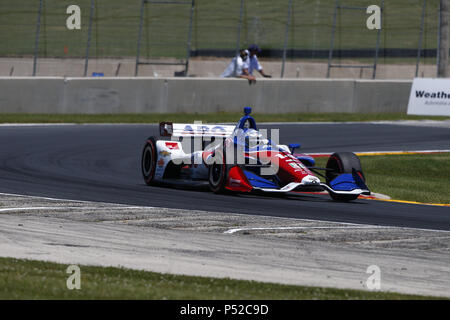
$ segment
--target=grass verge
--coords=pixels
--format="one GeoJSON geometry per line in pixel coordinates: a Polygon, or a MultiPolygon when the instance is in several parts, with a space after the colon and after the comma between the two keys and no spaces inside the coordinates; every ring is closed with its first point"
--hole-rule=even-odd
{"type": "Polygon", "coordinates": [[[402,299],[429,299],[430,297],[381,292],[372,292],[360,290],[348,290],[275,284],[250,281],[174,275],[109,267],[80,266],[81,272],[81,290],[67,290],[66,281],[69,276],[66,272],[67,265],[40,261],[6,258],[0,258],[0,299],[165,299],[200,299],[204,300],[219,299],[290,299],[294,300],[307,299],[402,299]]]}
{"type": "MultiPolygon", "coordinates": [[[[450,204],[450,195],[448,191],[450,188],[450,153],[442,153],[444,154],[408,155],[366,156],[361,156],[360,159],[367,183],[372,192],[380,193],[388,195],[393,199],[422,202],[427,203],[437,203],[450,204]]],[[[325,166],[327,158],[318,158],[317,162],[319,166],[325,166]]]]}
{"type": "MultiPolygon", "coordinates": [[[[0,123],[158,123],[162,121],[184,122],[191,123],[197,120],[200,121],[213,123],[228,122],[235,123],[242,115],[242,113],[220,113],[190,114],[91,114],[93,115],[84,114],[0,114],[0,123]]],[[[254,116],[258,122],[335,122],[358,121],[384,121],[407,120],[448,120],[450,117],[438,116],[425,116],[407,115],[399,113],[371,114],[325,113],[318,114],[312,113],[268,114],[261,114],[255,113],[254,116]]]]}

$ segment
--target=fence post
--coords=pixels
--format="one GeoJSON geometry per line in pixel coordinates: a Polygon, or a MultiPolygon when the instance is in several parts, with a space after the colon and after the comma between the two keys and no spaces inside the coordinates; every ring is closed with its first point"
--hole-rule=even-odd
{"type": "Polygon", "coordinates": [[[88,68],[89,56],[91,40],[92,27],[92,23],[95,7],[95,0],[91,0],[90,16],[89,21],[88,36],[86,48],[85,66],[84,69],[84,77],[88,76],[87,75],[88,68]]]}
{"type": "Polygon", "coordinates": [[[420,31],[418,49],[416,65],[415,77],[418,77],[419,67],[421,56],[422,49],[423,43],[424,26],[425,20],[425,16],[427,0],[423,0],[423,4],[422,11],[421,20],[420,31]]]}
{"type": "MultiPolygon", "coordinates": [[[[244,0],[241,0],[240,5],[240,10],[238,26],[237,40],[235,53],[234,57],[237,57],[240,51],[240,43],[242,24],[243,16],[243,12],[244,0]]],[[[237,60],[236,58],[234,65],[234,73],[236,73],[237,69],[237,60]]]]}
{"type": "Polygon", "coordinates": [[[285,65],[286,57],[286,53],[288,41],[289,31],[291,17],[292,7],[292,0],[289,0],[288,11],[286,25],[285,32],[285,36],[283,50],[283,56],[281,73],[280,77],[283,78],[284,76],[285,65]]]}
{"type": "Polygon", "coordinates": [[[139,75],[138,74],[139,62],[140,54],[141,42],[142,34],[143,22],[144,8],[146,0],[142,0],[140,15],[140,19],[138,37],[137,52],[136,57],[135,76],[139,75]]]}
{"type": "Polygon", "coordinates": [[[43,0],[40,0],[39,3],[38,15],[36,27],[35,44],[34,54],[33,63],[33,71],[32,76],[36,76],[37,60],[39,44],[39,40],[40,28],[41,20],[42,8],[43,0]]]}
{"type": "Polygon", "coordinates": [[[383,27],[383,18],[385,9],[384,8],[384,0],[382,0],[381,3],[381,17],[380,19],[381,27],[378,31],[377,29],[377,37],[375,55],[374,61],[373,74],[372,79],[375,79],[376,77],[379,54],[380,44],[381,35],[381,31],[383,27]]]}
{"type": "Polygon", "coordinates": [[[242,27],[243,14],[243,10],[244,2],[245,0],[241,0],[240,7],[239,21],[238,26],[237,41],[236,45],[235,56],[237,56],[240,50],[241,31],[242,27]]]}
{"type": "Polygon", "coordinates": [[[192,0],[192,2],[190,12],[190,17],[188,34],[187,51],[186,61],[185,68],[184,76],[187,76],[188,74],[189,63],[190,57],[191,46],[192,32],[193,17],[194,13],[195,4],[195,0],[192,0]]]}
{"type": "Polygon", "coordinates": [[[337,17],[339,6],[340,8],[340,4],[339,0],[335,0],[335,4],[333,16],[333,20],[331,36],[331,41],[329,53],[328,61],[327,78],[330,78],[331,64],[333,57],[333,53],[335,37],[335,33],[337,21],[337,17]]]}
{"type": "Polygon", "coordinates": [[[438,58],[438,77],[450,77],[449,60],[449,24],[450,0],[440,0],[439,11],[439,31],[438,50],[437,54],[438,58]]]}

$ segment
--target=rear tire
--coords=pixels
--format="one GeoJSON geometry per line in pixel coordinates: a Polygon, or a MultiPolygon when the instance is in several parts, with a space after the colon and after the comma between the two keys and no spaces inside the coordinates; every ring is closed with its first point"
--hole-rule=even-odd
{"type": "MultiPolygon", "coordinates": [[[[326,175],[326,181],[327,185],[339,175],[344,173],[353,174],[353,168],[365,183],[365,178],[363,173],[361,164],[359,159],[354,153],[350,152],[339,152],[331,155],[328,160],[326,167],[327,168],[326,175]]],[[[346,202],[357,199],[358,195],[345,195],[329,193],[333,200],[346,202]]]]}
{"type": "Polygon", "coordinates": [[[209,186],[210,190],[216,193],[226,193],[226,184],[228,172],[228,167],[225,160],[226,159],[223,153],[219,151],[216,151],[216,153],[220,152],[218,156],[219,159],[222,159],[221,163],[218,161],[214,161],[209,167],[208,178],[209,186]]]}
{"type": "Polygon", "coordinates": [[[156,143],[154,137],[149,137],[143,149],[141,163],[142,174],[147,185],[152,185],[154,182],[154,178],[156,166],[157,158],[156,147],[156,143]]]}

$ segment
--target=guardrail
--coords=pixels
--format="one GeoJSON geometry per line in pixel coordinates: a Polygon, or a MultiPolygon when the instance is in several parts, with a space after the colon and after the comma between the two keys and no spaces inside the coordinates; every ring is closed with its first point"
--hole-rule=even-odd
{"type": "Polygon", "coordinates": [[[242,79],[202,78],[76,78],[51,77],[0,77],[0,113],[54,113],[63,114],[84,113],[91,114],[114,113],[199,113],[222,112],[240,112],[243,106],[253,106],[255,113],[328,113],[332,112],[353,113],[406,113],[412,81],[406,80],[358,80],[336,79],[262,79],[252,86],[242,79]]]}

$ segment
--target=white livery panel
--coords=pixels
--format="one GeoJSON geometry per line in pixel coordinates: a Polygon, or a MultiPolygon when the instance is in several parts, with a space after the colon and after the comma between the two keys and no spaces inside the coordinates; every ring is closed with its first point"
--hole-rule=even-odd
{"type": "Polygon", "coordinates": [[[234,131],[235,126],[231,125],[207,125],[199,123],[189,124],[185,124],[166,122],[160,122],[160,132],[162,136],[185,137],[227,137],[231,136],[234,131]]]}

